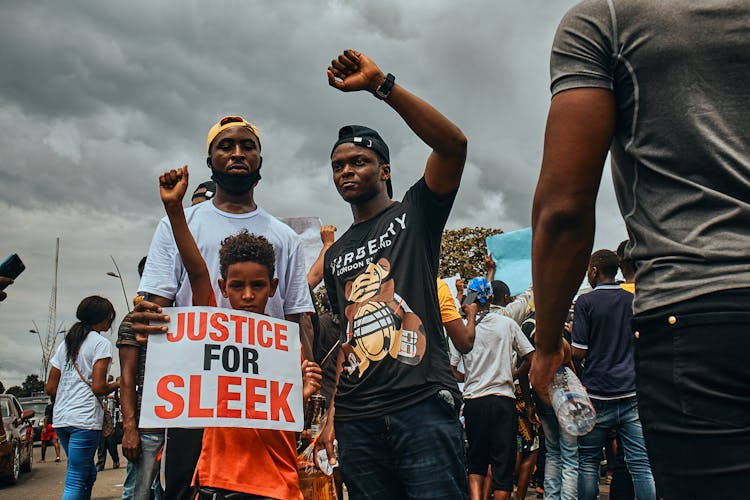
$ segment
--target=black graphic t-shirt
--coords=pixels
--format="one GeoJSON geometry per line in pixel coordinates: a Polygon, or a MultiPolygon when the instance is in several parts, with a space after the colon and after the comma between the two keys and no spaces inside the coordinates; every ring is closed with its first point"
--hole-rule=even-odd
{"type": "Polygon", "coordinates": [[[343,333],[341,350],[344,354],[344,364],[335,398],[336,419],[344,419],[381,416],[415,404],[443,389],[448,389],[458,396],[459,392],[451,371],[442,331],[436,287],[441,236],[455,197],[455,193],[441,199],[431,192],[422,178],[408,190],[401,203],[396,202],[372,219],[352,225],[325,254],[325,283],[334,313],[339,314],[343,333]]]}

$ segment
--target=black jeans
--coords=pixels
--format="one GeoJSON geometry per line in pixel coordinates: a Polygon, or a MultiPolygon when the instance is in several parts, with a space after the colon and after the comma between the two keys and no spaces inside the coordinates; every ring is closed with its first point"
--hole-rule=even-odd
{"type": "Polygon", "coordinates": [[[195,496],[195,490],[191,485],[194,472],[198,462],[202,446],[203,429],[169,428],[167,432],[164,458],[165,474],[165,500],[193,500],[195,496]]]}
{"type": "Polygon", "coordinates": [[[667,500],[680,499],[731,498],[746,490],[750,473],[750,289],[708,295],[635,317],[633,323],[636,340],[635,353],[640,414],[649,455],[658,490],[667,500]]]}

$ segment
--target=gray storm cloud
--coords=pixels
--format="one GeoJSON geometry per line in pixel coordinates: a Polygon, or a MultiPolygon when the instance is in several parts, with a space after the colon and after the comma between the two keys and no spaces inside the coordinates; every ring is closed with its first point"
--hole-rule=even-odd
{"type": "MultiPolygon", "coordinates": [[[[351,223],[350,209],[338,197],[331,183],[328,156],[339,126],[358,122],[378,129],[390,146],[396,197],[421,175],[428,150],[390,108],[367,94],[342,94],[326,85],[325,68],[342,49],[355,48],[368,54],[400,83],[436,106],[463,129],[470,141],[466,172],[448,227],[479,225],[513,229],[529,225],[531,200],[540,163],[545,115],[549,101],[548,55],[556,25],[573,0],[358,2],[329,1],[289,2],[234,1],[220,2],[5,2],[0,19],[0,209],[5,216],[0,258],[17,251],[28,266],[0,307],[0,380],[8,387],[39,371],[39,342],[29,332],[33,319],[44,329],[51,287],[55,236],[61,236],[58,320],[70,327],[77,304],[85,296],[98,292],[112,299],[121,318],[126,311],[119,281],[104,274],[112,269],[110,254],[118,260],[129,295],[137,291],[136,263],[146,252],[154,228],[163,211],[158,197],[157,176],[162,170],[189,164],[192,187],[210,176],[205,163],[205,133],[220,116],[239,113],[260,127],[264,156],[263,179],[256,193],[258,203],[277,216],[316,216],[343,229],[351,223]]],[[[624,236],[607,173],[599,200],[600,222],[597,245],[613,248],[624,236]]]]}

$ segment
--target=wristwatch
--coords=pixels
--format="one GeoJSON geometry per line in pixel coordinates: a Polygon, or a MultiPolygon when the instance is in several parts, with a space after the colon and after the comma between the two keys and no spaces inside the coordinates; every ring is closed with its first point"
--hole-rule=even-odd
{"type": "Polygon", "coordinates": [[[376,89],[374,94],[378,99],[383,100],[387,98],[390,94],[392,90],[395,83],[395,77],[392,73],[388,73],[385,79],[376,89]]]}

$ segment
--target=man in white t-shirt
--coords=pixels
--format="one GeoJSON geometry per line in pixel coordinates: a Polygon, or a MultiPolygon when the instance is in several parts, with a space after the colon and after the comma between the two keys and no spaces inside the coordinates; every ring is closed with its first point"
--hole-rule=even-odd
{"type": "MultiPolygon", "coordinates": [[[[525,359],[535,350],[514,319],[490,309],[493,293],[491,283],[484,277],[472,278],[467,288],[467,293],[476,292],[476,312],[474,347],[469,353],[461,355],[451,343],[451,365],[455,371],[462,358],[464,363],[464,414],[468,444],[469,493],[472,500],[480,498],[488,465],[492,465],[492,485],[495,500],[508,499],[513,488],[513,472],[516,455],[517,414],[515,405],[513,352],[525,359]]],[[[528,380],[525,376],[530,362],[525,360],[519,373],[525,374],[520,381],[524,395],[528,398],[528,380]]]]}
{"type": "MultiPolygon", "coordinates": [[[[208,154],[207,164],[217,185],[214,199],[185,209],[188,225],[206,263],[214,285],[214,293],[219,307],[230,307],[218,288],[219,268],[218,253],[222,240],[244,229],[263,236],[273,244],[276,257],[276,276],[279,280],[277,291],[267,304],[266,313],[272,316],[298,322],[314,311],[306,280],[306,271],[298,237],[293,230],[255,204],[254,189],[261,177],[259,172],[262,164],[261,147],[258,129],[241,117],[229,116],[222,119],[209,130],[206,146],[208,154]]],[[[158,225],[151,243],[138,293],[146,294],[146,299],[138,304],[131,317],[133,331],[141,333],[154,333],[160,331],[159,327],[148,327],[147,322],[161,318],[159,306],[192,306],[191,287],[177,249],[168,220],[165,216],[158,225]]],[[[170,429],[167,434],[165,471],[166,481],[165,495],[170,499],[192,498],[190,484],[201,447],[202,429],[170,429]]],[[[311,358],[310,342],[303,335],[303,347],[306,357],[311,358]]]]}

